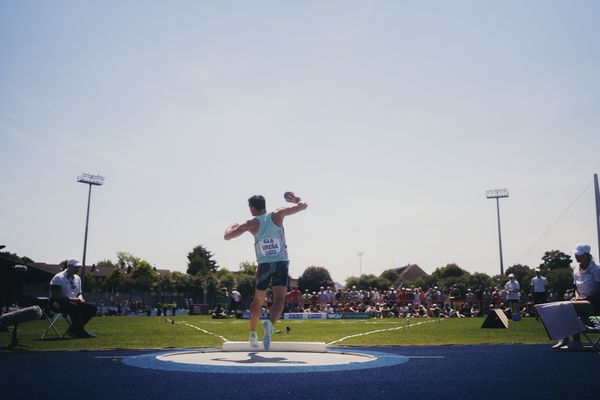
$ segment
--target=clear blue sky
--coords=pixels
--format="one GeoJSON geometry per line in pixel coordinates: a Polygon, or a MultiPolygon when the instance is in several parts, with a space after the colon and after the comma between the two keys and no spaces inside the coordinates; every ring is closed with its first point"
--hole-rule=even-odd
{"type": "Polygon", "coordinates": [[[8,250],[41,262],[56,263],[68,257],[82,257],[87,187],[75,181],[82,172],[103,174],[106,184],[93,190],[87,262],[115,259],[118,251],[128,252],[162,268],[185,271],[188,251],[200,243],[211,251],[219,265],[236,271],[240,262],[254,260],[251,235],[227,242],[222,239],[225,226],[249,218],[246,199],[257,192],[266,196],[270,209],[283,204],[283,191],[292,190],[309,201],[309,210],[285,220],[293,277],[310,265],[325,266],[338,282],[359,272],[358,252],[363,252],[362,272],[378,274],[391,266],[417,263],[428,272],[453,261],[470,272],[499,273],[495,201],[485,199],[485,190],[508,187],[511,198],[501,200],[505,268],[518,262],[537,267],[545,250],[571,251],[578,242],[589,242],[597,255],[592,178],[600,169],[600,46],[600,3],[595,1],[415,2],[393,1],[174,1],[41,2],[24,0],[0,2],[0,132],[1,242],[8,250]]]}

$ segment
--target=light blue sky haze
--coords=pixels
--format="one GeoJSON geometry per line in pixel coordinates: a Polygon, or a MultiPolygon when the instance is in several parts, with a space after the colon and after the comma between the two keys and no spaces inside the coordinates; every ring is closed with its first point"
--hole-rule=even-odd
{"type": "Polygon", "coordinates": [[[536,267],[546,249],[569,251],[580,241],[589,242],[597,255],[592,178],[600,169],[599,3],[594,1],[427,1],[216,1],[28,1],[0,2],[0,133],[1,241],[10,251],[50,264],[82,255],[87,187],[75,181],[83,171],[105,175],[105,185],[93,190],[87,262],[116,258],[117,251],[127,251],[161,268],[185,271],[188,251],[200,243],[212,251],[219,265],[236,271],[240,262],[254,260],[251,235],[227,243],[222,236],[226,225],[249,218],[245,199],[258,192],[266,196],[270,208],[283,205],[283,191],[292,190],[310,202],[308,211],[285,220],[293,277],[311,265],[326,266],[338,282],[359,272],[358,251],[364,251],[362,272],[378,274],[390,266],[417,263],[428,272],[453,261],[471,272],[499,273],[495,202],[485,199],[485,190],[508,187],[511,197],[501,201],[505,267],[519,262],[536,267]]]}

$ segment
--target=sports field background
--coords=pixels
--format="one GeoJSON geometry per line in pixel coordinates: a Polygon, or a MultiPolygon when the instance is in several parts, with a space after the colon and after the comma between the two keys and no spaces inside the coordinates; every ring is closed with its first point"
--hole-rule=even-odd
{"type": "MultiPolygon", "coordinates": [[[[525,318],[520,321],[510,321],[509,329],[481,329],[484,318],[463,318],[459,319],[388,319],[311,321],[303,320],[281,320],[275,327],[274,341],[309,341],[333,343],[344,346],[392,346],[478,344],[513,344],[518,343],[533,344],[550,343],[541,322],[531,318],[525,318]]],[[[177,316],[172,317],[96,317],[85,327],[98,336],[93,339],[58,339],[52,331],[45,340],[38,340],[48,324],[44,319],[19,325],[19,341],[25,351],[126,349],[147,349],[220,347],[225,339],[232,341],[246,341],[248,336],[249,321],[236,319],[216,320],[206,316],[177,316]]],[[[0,347],[10,343],[10,332],[0,332],[0,347]]],[[[60,329],[64,330],[66,321],[59,321],[60,329]]],[[[259,338],[263,334],[259,327],[259,338]]]]}

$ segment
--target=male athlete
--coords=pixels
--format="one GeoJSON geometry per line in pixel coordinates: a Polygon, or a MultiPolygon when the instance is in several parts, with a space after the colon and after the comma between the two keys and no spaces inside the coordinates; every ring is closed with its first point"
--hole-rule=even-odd
{"type": "Polygon", "coordinates": [[[300,212],[308,207],[307,201],[302,200],[291,192],[286,192],[284,196],[285,200],[293,204],[267,214],[265,198],[258,194],[248,199],[249,208],[253,218],[240,225],[236,223],[227,228],[224,235],[225,241],[241,236],[245,231],[253,234],[255,238],[255,248],[258,265],[255,287],[255,293],[250,312],[250,329],[249,340],[251,347],[258,348],[258,339],[256,328],[259,319],[267,288],[271,280],[272,285],[273,299],[269,312],[271,318],[263,322],[264,333],[263,340],[264,349],[269,350],[274,325],[278,320],[284,308],[284,301],[287,291],[289,262],[283,224],[284,217],[300,212]]]}

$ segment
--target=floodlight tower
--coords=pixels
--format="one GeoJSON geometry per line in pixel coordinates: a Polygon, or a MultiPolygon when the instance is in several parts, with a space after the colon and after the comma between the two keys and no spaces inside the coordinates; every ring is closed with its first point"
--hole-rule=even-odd
{"type": "Polygon", "coordinates": [[[364,252],[362,251],[360,252],[357,253],[357,254],[359,258],[359,276],[362,276],[362,257],[364,254],[364,252]]]}
{"type": "Polygon", "coordinates": [[[600,189],[598,181],[598,174],[594,174],[595,193],[596,215],[597,238],[598,242],[598,253],[600,256],[600,189]]]}
{"type": "Polygon", "coordinates": [[[502,248],[501,231],[500,219],[499,202],[499,198],[508,198],[509,194],[507,189],[495,189],[486,191],[486,197],[489,199],[496,199],[497,211],[498,230],[499,242],[500,264],[500,269],[501,275],[504,275],[503,260],[502,248]]]}
{"type": "Polygon", "coordinates": [[[84,269],[86,265],[86,254],[87,244],[88,230],[89,220],[90,206],[91,192],[92,186],[101,186],[103,183],[105,178],[103,176],[84,173],[78,177],[77,181],[81,183],[89,184],[86,221],[84,243],[83,256],[82,263],[84,269]]]}

